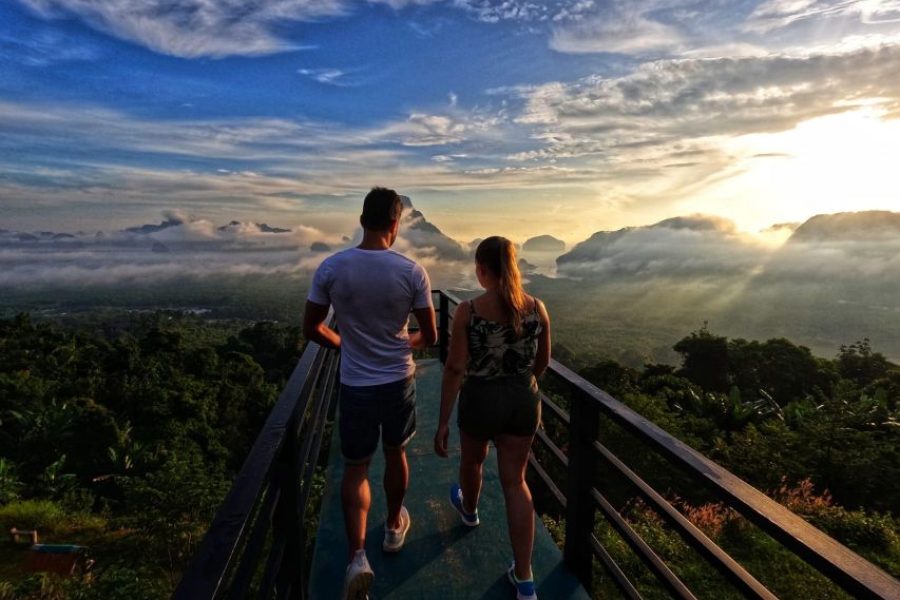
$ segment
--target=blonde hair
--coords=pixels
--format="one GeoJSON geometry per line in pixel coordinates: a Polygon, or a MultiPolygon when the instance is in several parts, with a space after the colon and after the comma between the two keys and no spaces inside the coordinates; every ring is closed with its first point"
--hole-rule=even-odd
{"type": "Polygon", "coordinates": [[[522,286],[520,272],[518,266],[515,247],[511,241],[501,236],[492,236],[485,239],[478,245],[475,255],[476,261],[499,279],[498,291],[504,311],[517,335],[522,335],[522,322],[526,309],[526,296],[522,286]]]}

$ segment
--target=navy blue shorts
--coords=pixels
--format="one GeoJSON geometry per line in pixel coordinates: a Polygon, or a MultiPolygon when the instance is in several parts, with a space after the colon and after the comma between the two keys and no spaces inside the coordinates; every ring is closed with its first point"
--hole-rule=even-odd
{"type": "Polygon", "coordinates": [[[416,389],[414,376],[385,384],[370,386],[355,386],[341,385],[339,404],[340,408],[339,427],[342,454],[347,464],[366,464],[375,452],[380,438],[385,448],[403,448],[416,432],[416,413],[415,409],[416,389]]]}

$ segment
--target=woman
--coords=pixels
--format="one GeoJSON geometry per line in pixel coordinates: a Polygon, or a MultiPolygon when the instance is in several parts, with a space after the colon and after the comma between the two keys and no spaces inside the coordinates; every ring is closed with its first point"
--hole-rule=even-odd
{"type": "Polygon", "coordinates": [[[536,380],[546,369],[550,356],[550,327],[548,313],[541,302],[523,292],[514,245],[507,239],[495,235],[481,242],[476,251],[476,275],[485,292],[473,300],[459,304],[454,316],[449,352],[443,373],[440,421],[434,442],[436,453],[444,458],[448,455],[449,421],[458,392],[460,400],[458,416],[461,444],[459,483],[451,488],[451,502],[466,526],[479,525],[477,506],[482,484],[482,465],[488,454],[488,444],[492,439],[497,449],[499,473],[505,499],[508,525],[514,560],[508,571],[509,579],[516,586],[518,600],[537,600],[530,564],[535,530],[532,498],[525,479],[525,471],[532,441],[540,420],[540,400],[536,380]]]}

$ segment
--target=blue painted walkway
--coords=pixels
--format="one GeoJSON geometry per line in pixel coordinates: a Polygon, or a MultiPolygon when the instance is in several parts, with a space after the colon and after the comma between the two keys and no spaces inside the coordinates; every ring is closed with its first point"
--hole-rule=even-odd
{"type": "MultiPolygon", "coordinates": [[[[508,600],[515,597],[512,586],[507,582],[505,572],[511,557],[502,495],[493,449],[484,469],[484,485],[479,510],[482,525],[473,529],[464,527],[447,500],[450,485],[456,478],[459,456],[457,434],[451,434],[451,457],[442,460],[432,452],[432,437],[437,425],[440,396],[441,365],[436,359],[419,362],[417,373],[418,411],[418,434],[407,448],[412,477],[406,503],[413,523],[404,549],[393,556],[381,551],[385,514],[384,495],[381,486],[383,460],[379,452],[370,469],[373,501],[368,523],[366,553],[375,572],[375,583],[370,597],[374,600],[406,600],[439,598],[449,600],[508,600]]],[[[311,573],[310,592],[312,600],[338,600],[341,596],[347,551],[341,510],[339,485],[342,473],[339,446],[335,437],[331,450],[327,481],[311,573]]],[[[585,599],[589,597],[562,562],[560,552],[538,519],[533,566],[540,600],[585,599]]]]}

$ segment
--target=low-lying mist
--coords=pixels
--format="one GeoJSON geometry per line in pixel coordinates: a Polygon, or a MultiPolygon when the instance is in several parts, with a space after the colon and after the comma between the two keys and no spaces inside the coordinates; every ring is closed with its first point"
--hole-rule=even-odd
{"type": "MultiPolygon", "coordinates": [[[[678,360],[671,345],[703,325],[725,336],[755,338],[785,337],[832,357],[842,345],[868,336],[876,349],[895,359],[900,358],[900,223],[896,213],[870,212],[818,216],[800,225],[781,225],[795,231],[783,245],[772,244],[765,237],[741,232],[729,220],[701,215],[673,218],[654,225],[597,233],[558,258],[551,251],[521,251],[528,290],[546,300],[553,319],[557,356],[579,364],[607,356],[631,365],[678,360]]],[[[224,226],[168,212],[161,223],[99,234],[0,231],[0,307],[7,313],[39,307],[203,307],[215,314],[254,319],[299,320],[312,270],[330,253],[359,242],[360,230],[345,236],[328,235],[311,227],[279,228],[264,224],[232,221],[224,226]]],[[[434,288],[454,289],[465,296],[479,289],[474,277],[472,247],[447,237],[409,203],[395,249],[420,261],[429,270],[434,288]]]]}

